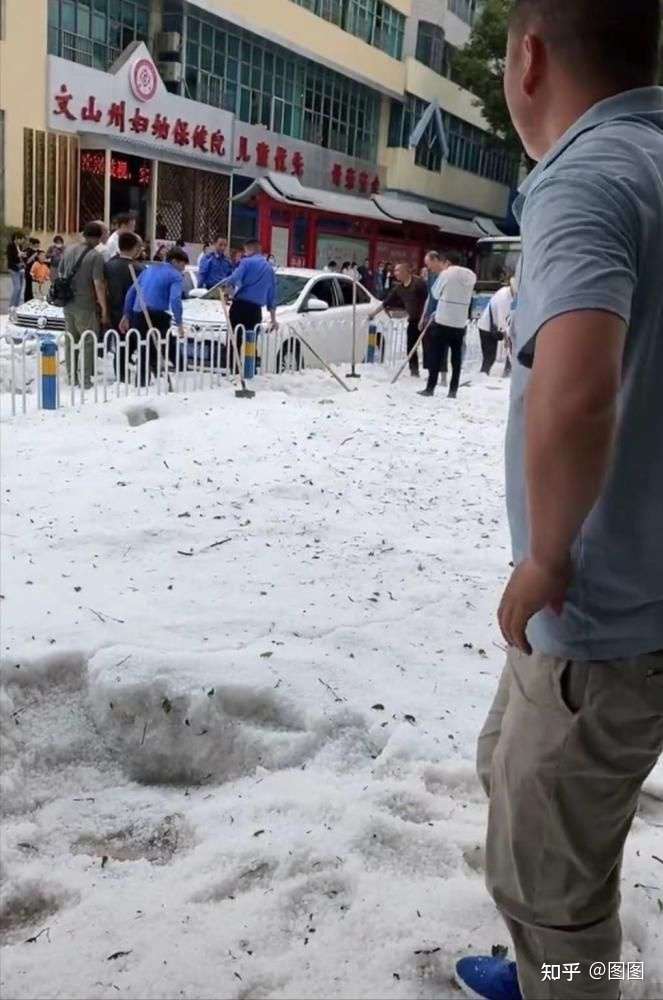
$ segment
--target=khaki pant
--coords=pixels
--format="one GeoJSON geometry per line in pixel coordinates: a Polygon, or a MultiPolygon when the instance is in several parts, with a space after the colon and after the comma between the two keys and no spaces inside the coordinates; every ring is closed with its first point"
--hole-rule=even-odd
{"type": "Polygon", "coordinates": [[[69,338],[65,338],[65,359],[67,376],[70,382],[75,381],[76,386],[83,382],[85,389],[92,387],[92,376],[95,371],[96,347],[94,338],[88,335],[83,339],[82,351],[79,345],[85,331],[91,331],[99,335],[100,326],[96,309],[83,310],[65,306],[64,311],[66,331],[71,335],[75,345],[75,353],[77,360],[74,360],[72,348],[69,338]]]}
{"type": "Polygon", "coordinates": [[[619,881],[623,847],[636,810],[640,789],[663,749],[663,652],[608,662],[576,662],[535,654],[530,657],[511,651],[478,746],[478,772],[490,799],[487,845],[487,886],[505,919],[514,942],[521,989],[526,1000],[617,1000],[622,984],[605,976],[594,979],[589,975],[591,963],[620,961],[619,881]],[[554,982],[543,977],[543,965],[568,966],[579,962],[580,974],[554,982]]]}

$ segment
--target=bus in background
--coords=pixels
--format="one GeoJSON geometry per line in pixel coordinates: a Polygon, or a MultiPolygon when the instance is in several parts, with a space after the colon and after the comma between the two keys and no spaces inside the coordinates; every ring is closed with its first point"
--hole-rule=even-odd
{"type": "Polygon", "coordinates": [[[478,278],[471,313],[472,319],[478,319],[484,311],[494,292],[498,290],[503,283],[505,271],[511,275],[516,275],[521,255],[521,237],[500,236],[483,238],[478,241],[476,249],[476,270],[478,278]]]}

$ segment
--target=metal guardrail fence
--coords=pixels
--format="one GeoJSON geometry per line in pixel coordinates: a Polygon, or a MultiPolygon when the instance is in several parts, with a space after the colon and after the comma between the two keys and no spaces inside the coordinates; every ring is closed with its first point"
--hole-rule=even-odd
{"type": "MultiPolygon", "coordinates": [[[[225,333],[215,340],[206,332],[180,337],[175,328],[163,335],[154,328],[143,335],[132,329],[125,336],[111,329],[100,335],[87,330],[77,343],[69,333],[26,332],[19,340],[7,332],[0,337],[0,396],[3,414],[18,415],[45,408],[73,407],[115,399],[176,393],[213,388],[237,374],[238,366],[233,362],[233,347],[226,348],[225,333]]],[[[260,374],[281,374],[320,366],[298,337],[296,324],[284,324],[274,334],[264,325],[256,329],[255,348],[247,347],[247,338],[242,327],[235,329],[240,349],[239,370],[250,379],[253,367],[246,360],[255,350],[255,373],[260,374]]],[[[339,324],[318,321],[314,328],[303,325],[301,332],[330,364],[346,364],[350,362],[349,333],[339,324]]],[[[392,366],[406,356],[406,326],[403,320],[387,319],[380,323],[372,353],[374,362],[392,366]]],[[[357,341],[357,363],[366,361],[369,345],[368,327],[364,324],[357,341]]]]}
{"type": "MultiPolygon", "coordinates": [[[[186,392],[214,388],[237,375],[232,346],[227,350],[224,335],[214,341],[207,332],[182,338],[173,328],[164,336],[154,329],[143,336],[133,329],[125,337],[112,329],[99,336],[88,330],[76,345],[68,332],[45,335],[29,331],[18,341],[6,332],[0,338],[0,402],[3,415],[23,414],[45,408],[73,407],[115,399],[186,392]],[[41,348],[48,342],[51,346],[47,356],[41,348]]],[[[240,349],[239,370],[251,379],[254,360],[256,374],[281,374],[321,366],[298,337],[296,324],[284,324],[273,334],[265,325],[257,328],[255,346],[248,349],[244,328],[236,328],[240,349]]],[[[370,342],[366,328],[357,339],[357,360],[360,364],[372,355],[374,362],[394,369],[405,359],[407,350],[406,321],[386,318],[381,321],[376,335],[370,342]]],[[[332,322],[318,322],[314,328],[303,325],[302,333],[331,365],[346,365],[350,361],[348,332],[332,322]]],[[[481,349],[477,323],[469,323],[466,340],[463,376],[475,374],[481,364],[481,349]]],[[[504,358],[504,344],[499,349],[497,363],[504,358]]]]}

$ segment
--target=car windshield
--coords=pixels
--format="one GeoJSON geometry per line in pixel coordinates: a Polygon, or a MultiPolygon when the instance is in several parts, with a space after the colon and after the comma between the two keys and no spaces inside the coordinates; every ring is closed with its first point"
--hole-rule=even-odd
{"type": "MultiPolygon", "coordinates": [[[[308,279],[300,276],[277,273],[277,279],[276,302],[277,307],[291,305],[295,303],[306,286],[308,279]]],[[[203,297],[208,300],[219,300],[221,295],[222,284],[218,283],[203,297]]]]}

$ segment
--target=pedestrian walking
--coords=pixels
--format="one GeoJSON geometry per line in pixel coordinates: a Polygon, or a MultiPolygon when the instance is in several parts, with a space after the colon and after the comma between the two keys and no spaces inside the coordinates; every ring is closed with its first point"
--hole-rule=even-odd
{"type": "Polygon", "coordinates": [[[405,262],[396,264],[395,273],[397,283],[393,285],[380,305],[370,315],[370,319],[374,320],[382,311],[391,308],[402,308],[407,314],[408,319],[407,330],[407,351],[409,358],[410,372],[413,377],[419,378],[419,360],[417,352],[411,353],[420,336],[420,323],[428,298],[428,290],[425,282],[412,274],[412,270],[409,264],[405,262]]]}
{"type": "Polygon", "coordinates": [[[95,221],[87,224],[82,231],[83,243],[73,243],[65,249],[53,287],[56,292],[63,282],[69,289],[67,299],[63,304],[65,328],[69,335],[65,340],[65,355],[67,376],[77,385],[91,386],[95,357],[95,340],[89,336],[84,337],[82,356],[79,346],[85,332],[90,331],[98,336],[102,327],[108,324],[107,298],[103,270],[103,256],[97,251],[106,230],[103,224],[95,221]]]}
{"type": "Polygon", "coordinates": [[[126,334],[121,332],[121,328],[126,297],[133,283],[131,267],[138,276],[145,268],[139,261],[143,245],[141,238],[133,231],[126,231],[121,233],[118,239],[118,254],[104,264],[104,276],[106,281],[109,319],[109,328],[119,334],[117,339],[110,335],[108,339],[109,349],[116,352],[115,369],[118,379],[125,382],[128,378],[128,364],[127,339],[126,334]]]}
{"type": "Polygon", "coordinates": [[[620,872],[625,842],[636,812],[640,790],[663,750],[663,396],[663,89],[655,86],[662,13],[659,0],[603,0],[598,18],[595,0],[516,0],[510,22],[505,87],[511,117],[529,156],[539,163],[522,185],[514,209],[522,227],[523,263],[512,327],[513,351],[512,397],[507,438],[507,495],[515,568],[500,604],[499,623],[510,650],[498,693],[479,741],[478,770],[490,798],[487,849],[487,884],[511,931],[517,962],[469,957],[457,965],[457,976],[480,997],[534,1000],[618,1000],[624,983],[608,972],[621,959],[620,872]],[[570,969],[569,976],[554,977],[554,968],[570,969]]]}
{"type": "Polygon", "coordinates": [[[24,234],[15,230],[11,236],[6,247],[6,257],[8,270],[12,284],[9,307],[14,308],[22,303],[24,294],[24,263],[23,258],[24,234]]]}
{"type": "Polygon", "coordinates": [[[149,384],[150,371],[156,374],[159,346],[152,341],[148,350],[148,337],[154,337],[150,330],[156,330],[162,339],[167,339],[167,359],[174,368],[177,364],[178,340],[173,336],[168,337],[169,331],[175,326],[183,336],[182,319],[183,273],[189,262],[188,254],[179,247],[174,246],[167,252],[165,263],[147,266],[139,276],[136,285],[132,284],[127,293],[124,305],[124,315],[120,325],[121,333],[128,334],[126,349],[130,358],[138,348],[139,385],[149,384]]]}
{"type": "Polygon", "coordinates": [[[233,270],[232,264],[226,253],[228,244],[226,238],[222,236],[217,236],[213,244],[212,249],[199,264],[198,279],[199,286],[210,289],[229,276],[233,270]]]}
{"type": "Polygon", "coordinates": [[[432,295],[436,302],[434,321],[430,327],[430,340],[428,348],[428,364],[429,376],[427,386],[419,395],[434,396],[445,351],[449,351],[452,371],[448,395],[452,399],[456,398],[461,376],[464,340],[472,297],[477,279],[475,273],[461,264],[461,254],[452,250],[441,255],[441,269],[432,291],[432,295]]]}
{"type": "Polygon", "coordinates": [[[30,272],[33,288],[36,297],[45,300],[47,297],[50,286],[50,268],[46,258],[46,252],[39,250],[31,267],[30,272]]]}
{"type": "Polygon", "coordinates": [[[505,340],[509,332],[514,296],[512,277],[509,273],[504,273],[502,287],[492,296],[478,322],[482,351],[482,361],[481,374],[490,375],[496,360],[499,343],[505,340]]]}
{"type": "MultiPolygon", "coordinates": [[[[239,264],[232,273],[222,281],[223,285],[232,288],[232,302],[229,315],[231,324],[236,334],[237,350],[241,351],[241,331],[237,332],[238,325],[247,331],[253,330],[261,324],[263,308],[269,309],[271,319],[271,331],[279,330],[276,315],[276,277],[274,267],[263,257],[260,243],[255,240],[248,240],[244,246],[244,255],[239,264]]],[[[231,368],[231,359],[227,357],[227,367],[231,368]]],[[[237,368],[240,363],[240,358],[235,358],[237,368]]]]}

